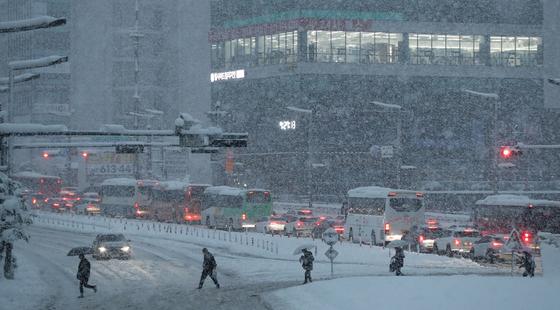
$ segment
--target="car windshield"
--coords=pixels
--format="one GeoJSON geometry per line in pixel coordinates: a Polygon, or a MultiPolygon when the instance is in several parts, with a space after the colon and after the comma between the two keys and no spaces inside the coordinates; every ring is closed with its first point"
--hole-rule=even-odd
{"type": "Polygon", "coordinates": [[[458,238],[465,237],[479,237],[480,235],[481,234],[477,231],[471,230],[468,230],[464,231],[456,231],[454,234],[455,237],[460,237],[458,238]]]}
{"type": "Polygon", "coordinates": [[[103,242],[111,242],[124,241],[125,239],[124,235],[120,234],[111,234],[107,235],[102,235],[98,236],[97,240],[103,242]]]}
{"type": "Polygon", "coordinates": [[[424,229],[422,233],[425,239],[433,239],[438,238],[447,237],[451,235],[451,231],[443,229],[424,229]]]}
{"type": "Polygon", "coordinates": [[[281,216],[271,216],[270,219],[270,221],[286,221],[287,219],[285,217],[281,216]]]}
{"type": "Polygon", "coordinates": [[[319,221],[318,220],[318,218],[304,217],[305,218],[300,218],[300,221],[306,223],[310,223],[319,221]]]}

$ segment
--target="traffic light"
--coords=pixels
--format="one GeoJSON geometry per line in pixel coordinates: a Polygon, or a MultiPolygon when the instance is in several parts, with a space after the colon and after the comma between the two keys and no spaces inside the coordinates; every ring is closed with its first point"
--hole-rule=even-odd
{"type": "Polygon", "coordinates": [[[500,156],[504,159],[511,159],[511,158],[522,154],[518,147],[514,146],[502,146],[500,149],[500,156]]]}

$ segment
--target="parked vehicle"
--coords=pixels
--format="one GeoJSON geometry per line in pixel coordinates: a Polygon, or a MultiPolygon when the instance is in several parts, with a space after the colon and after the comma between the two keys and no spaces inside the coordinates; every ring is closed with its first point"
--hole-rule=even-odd
{"type": "Polygon", "coordinates": [[[83,203],[78,205],[74,207],[74,211],[78,214],[89,215],[97,215],[101,213],[101,210],[98,204],[90,202],[88,203],[83,203]]]}
{"type": "Polygon", "coordinates": [[[480,239],[480,235],[479,231],[469,227],[456,227],[452,232],[450,236],[435,238],[433,245],[433,252],[440,255],[444,254],[451,257],[455,254],[460,254],[466,257],[470,252],[474,242],[480,239]]]}
{"type": "Polygon", "coordinates": [[[98,259],[110,259],[112,258],[127,259],[131,258],[132,252],[132,248],[130,244],[130,240],[127,240],[123,234],[98,234],[93,243],[93,258],[98,259]]]}
{"type": "Polygon", "coordinates": [[[305,217],[299,217],[296,221],[288,222],[285,226],[285,234],[288,235],[300,237],[301,236],[310,236],[319,218],[315,217],[309,217],[303,216],[305,217]]]}
{"type": "Polygon", "coordinates": [[[487,235],[482,237],[478,240],[473,243],[473,246],[470,252],[471,257],[473,260],[477,260],[482,259],[488,262],[493,263],[501,257],[501,251],[506,242],[505,241],[502,236],[487,235]]]}
{"type": "Polygon", "coordinates": [[[424,227],[420,228],[419,233],[418,240],[419,248],[420,252],[429,253],[433,252],[434,241],[438,238],[448,237],[452,235],[452,231],[448,229],[439,228],[441,227],[427,226],[429,227],[424,227]]]}

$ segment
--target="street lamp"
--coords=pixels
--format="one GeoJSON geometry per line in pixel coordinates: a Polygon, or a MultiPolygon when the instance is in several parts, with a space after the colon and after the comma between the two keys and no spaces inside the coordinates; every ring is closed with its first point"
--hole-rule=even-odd
{"type": "Polygon", "coordinates": [[[382,108],[397,110],[398,112],[397,136],[397,157],[396,180],[396,187],[400,189],[400,173],[402,162],[402,106],[394,104],[389,104],[377,101],[372,101],[372,104],[382,108]]]}
{"type": "Polygon", "coordinates": [[[498,192],[498,174],[497,170],[498,170],[497,133],[498,112],[499,106],[499,95],[495,93],[490,93],[480,92],[472,90],[466,89],[461,89],[462,92],[484,98],[493,99],[494,110],[493,117],[494,121],[493,132],[493,139],[491,148],[492,150],[493,157],[492,161],[493,165],[493,192],[496,193],[498,192]]]}
{"type": "Polygon", "coordinates": [[[309,109],[305,109],[289,106],[285,108],[294,112],[306,114],[308,115],[307,141],[307,149],[308,147],[307,154],[308,152],[307,161],[307,184],[308,190],[309,208],[313,207],[312,206],[312,184],[311,186],[312,178],[312,172],[311,149],[311,132],[313,116],[313,111],[309,109]]]}

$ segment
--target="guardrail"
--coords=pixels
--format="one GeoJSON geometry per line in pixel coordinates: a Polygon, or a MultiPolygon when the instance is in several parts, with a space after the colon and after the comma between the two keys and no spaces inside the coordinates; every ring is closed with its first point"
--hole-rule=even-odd
{"type": "Polygon", "coordinates": [[[66,230],[77,231],[87,233],[125,233],[130,235],[159,236],[176,240],[208,240],[219,243],[228,243],[237,246],[254,248],[269,255],[278,255],[279,251],[278,243],[273,240],[266,240],[271,236],[257,236],[253,233],[228,231],[224,231],[183,224],[164,223],[141,220],[137,220],[117,218],[110,218],[102,216],[92,216],[69,214],[61,214],[46,212],[36,211],[34,222],[36,225],[60,228],[66,230]]]}

